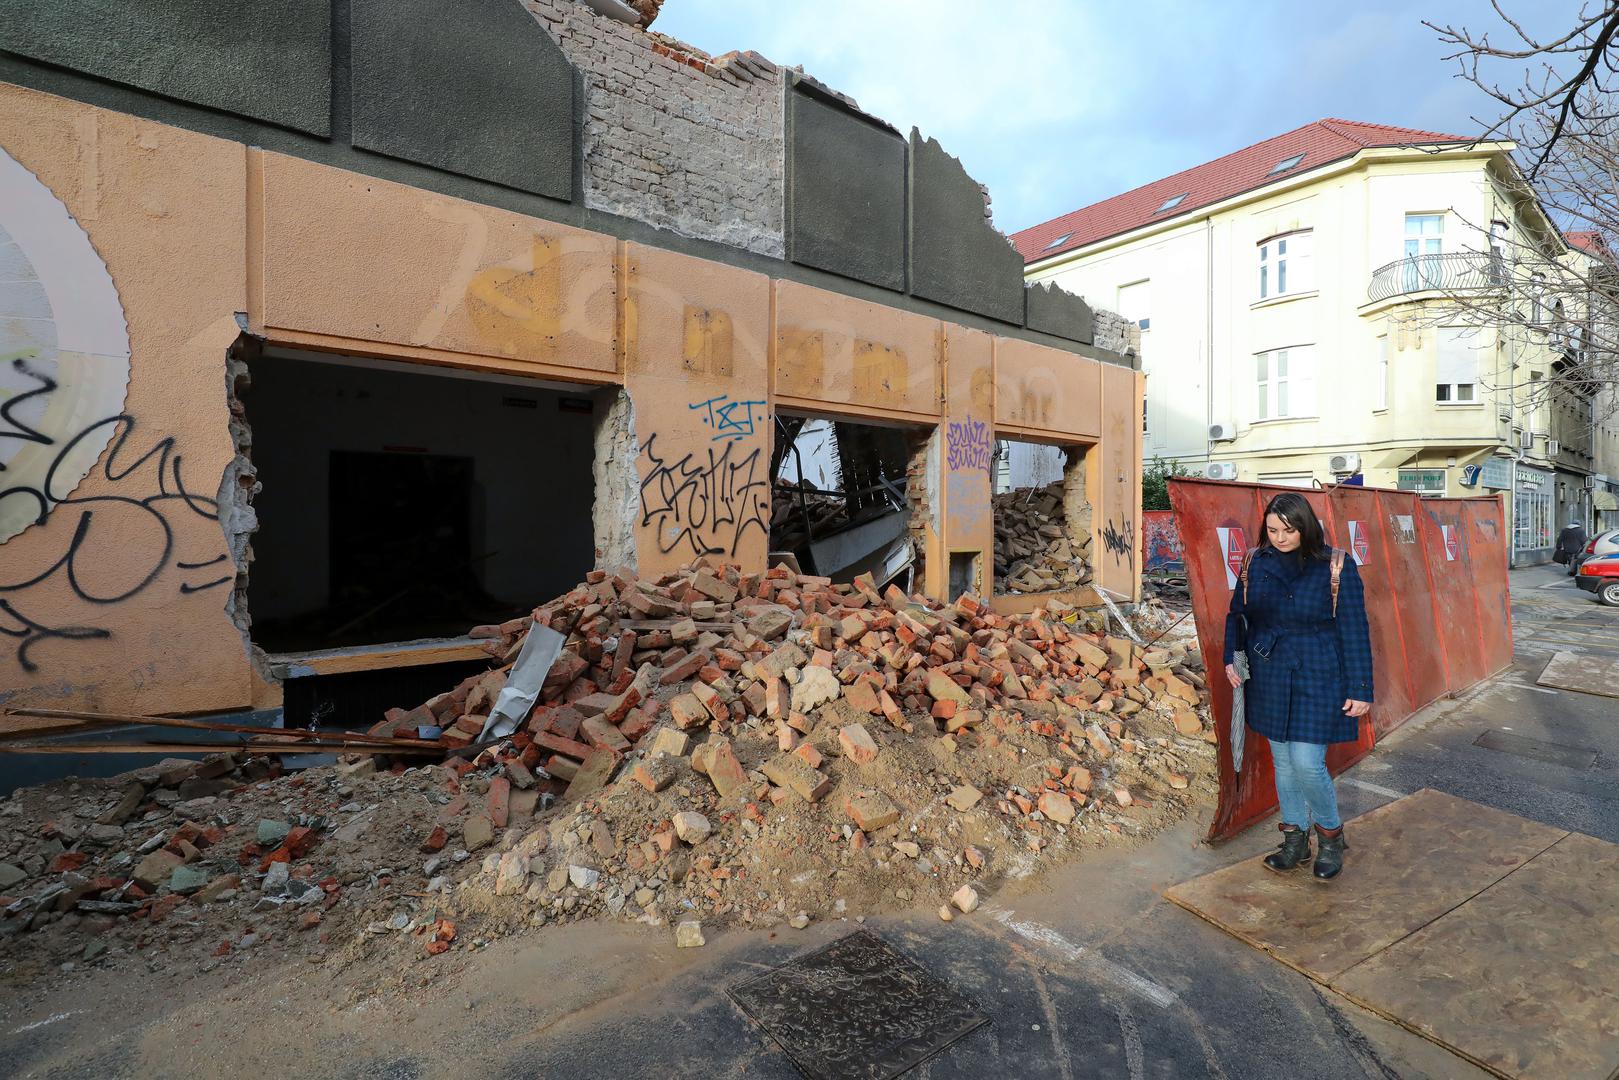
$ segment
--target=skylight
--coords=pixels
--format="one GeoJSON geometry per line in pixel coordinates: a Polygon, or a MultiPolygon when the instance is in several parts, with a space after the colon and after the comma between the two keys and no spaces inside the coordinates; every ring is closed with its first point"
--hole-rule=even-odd
{"type": "Polygon", "coordinates": [[[1189,192],[1185,192],[1168,199],[1159,206],[1154,212],[1155,214],[1165,212],[1173,209],[1179,205],[1188,196],[1189,192]]]}
{"type": "Polygon", "coordinates": [[[1043,250],[1050,250],[1060,246],[1070,240],[1074,233],[1069,233],[1061,235],[1046,245],[1043,250]]]}
{"type": "Polygon", "coordinates": [[[1267,175],[1276,175],[1289,170],[1300,164],[1306,155],[1306,153],[1300,153],[1284,159],[1274,165],[1267,175]]]}

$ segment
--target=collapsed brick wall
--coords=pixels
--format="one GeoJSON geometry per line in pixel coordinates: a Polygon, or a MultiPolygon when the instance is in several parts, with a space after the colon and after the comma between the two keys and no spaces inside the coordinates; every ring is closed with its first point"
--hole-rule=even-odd
{"type": "Polygon", "coordinates": [[[1042,487],[1019,488],[993,497],[995,520],[995,592],[1000,593],[1033,593],[1074,589],[1089,583],[1093,577],[1093,509],[1086,495],[1086,461],[1084,447],[1066,447],[1063,479],[1042,487]]]}
{"type": "Polygon", "coordinates": [[[601,16],[574,0],[524,0],[528,8],[582,74],[584,98],[582,152],[585,205],[643,221],[687,236],[711,240],[777,257],[783,256],[785,191],[783,79],[776,66],[755,53],[733,53],[716,58],[670,38],[601,16]]]}

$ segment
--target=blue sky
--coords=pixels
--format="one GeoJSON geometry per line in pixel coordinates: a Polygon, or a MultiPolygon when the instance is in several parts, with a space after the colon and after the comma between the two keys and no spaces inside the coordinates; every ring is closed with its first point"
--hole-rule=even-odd
{"type": "MultiPolygon", "coordinates": [[[[1187,0],[668,0],[653,28],[715,54],[749,47],[784,65],[799,65],[905,131],[914,125],[939,141],[991,190],[997,227],[1015,231],[1328,115],[1467,135],[1480,129],[1470,117],[1494,115],[1490,101],[1442,59],[1446,50],[1421,19],[1490,29],[1499,25],[1486,0],[1358,0],[1346,4],[1269,0],[1187,0]]],[[[1536,24],[1567,27],[1579,5],[1575,0],[1507,0],[1508,11],[1533,15],[1536,24]]]]}

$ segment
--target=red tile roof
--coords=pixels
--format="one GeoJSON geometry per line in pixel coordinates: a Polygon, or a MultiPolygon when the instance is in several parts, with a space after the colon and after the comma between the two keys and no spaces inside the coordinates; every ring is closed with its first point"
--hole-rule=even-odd
{"type": "Polygon", "coordinates": [[[1565,232],[1564,237],[1567,243],[1572,247],[1594,254],[1607,256],[1607,247],[1599,232],[1592,230],[1575,230],[1565,232]]]}
{"type": "Polygon", "coordinates": [[[1474,142],[1470,137],[1329,118],[1311,123],[1214,160],[1072,212],[1014,234],[1012,240],[1027,262],[1034,262],[1129,231],[1152,222],[1176,217],[1324,164],[1349,157],[1366,148],[1474,142]],[[1296,166],[1273,176],[1270,172],[1277,164],[1298,154],[1305,155],[1296,166]],[[1170,211],[1158,212],[1165,202],[1180,194],[1186,197],[1170,211]]]}

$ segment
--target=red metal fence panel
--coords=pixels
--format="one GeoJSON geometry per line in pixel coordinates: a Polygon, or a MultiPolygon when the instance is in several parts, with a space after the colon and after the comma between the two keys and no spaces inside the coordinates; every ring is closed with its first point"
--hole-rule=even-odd
{"type": "MultiPolygon", "coordinates": [[[[1425,500],[1410,492],[1343,486],[1302,492],[1323,522],[1330,542],[1355,557],[1365,586],[1376,686],[1374,707],[1356,742],[1332,745],[1326,761],[1336,776],[1370,751],[1377,737],[1395,729],[1418,710],[1445,695],[1456,693],[1511,664],[1512,646],[1507,589],[1507,536],[1499,497],[1425,500]]],[[[1220,798],[1208,838],[1226,838],[1269,816],[1277,804],[1267,741],[1249,733],[1240,772],[1230,761],[1231,691],[1222,671],[1225,619],[1243,553],[1261,540],[1263,506],[1285,487],[1173,478],[1168,486],[1180,534],[1201,649],[1208,668],[1211,708],[1219,741],[1220,798]]]]}

